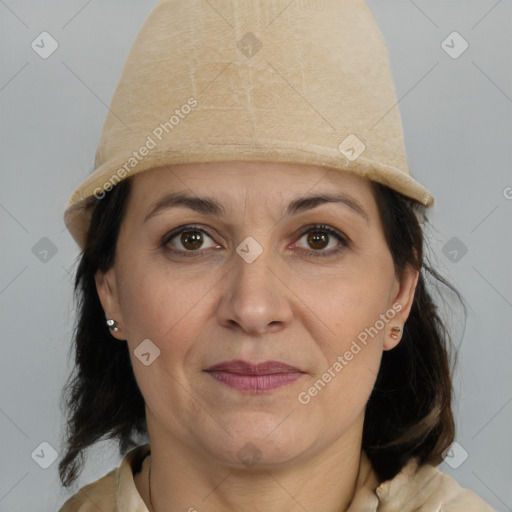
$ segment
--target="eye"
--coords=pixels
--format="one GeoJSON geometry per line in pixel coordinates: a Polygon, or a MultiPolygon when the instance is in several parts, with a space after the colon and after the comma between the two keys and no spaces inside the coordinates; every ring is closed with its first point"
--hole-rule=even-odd
{"type": "Polygon", "coordinates": [[[209,247],[204,247],[205,240],[205,236],[211,240],[212,239],[205,230],[195,226],[184,226],[169,233],[165,236],[162,242],[162,246],[170,246],[177,247],[177,250],[169,248],[172,252],[187,256],[192,256],[200,249],[205,249],[213,247],[220,247],[217,243],[212,243],[209,247]]]}
{"type": "Polygon", "coordinates": [[[301,237],[300,240],[305,238],[307,246],[306,249],[311,248],[310,255],[314,257],[327,257],[338,253],[349,245],[347,238],[335,229],[322,225],[314,225],[307,230],[301,237]],[[325,251],[324,249],[328,248],[331,242],[338,242],[333,244],[334,250],[325,251]]]}

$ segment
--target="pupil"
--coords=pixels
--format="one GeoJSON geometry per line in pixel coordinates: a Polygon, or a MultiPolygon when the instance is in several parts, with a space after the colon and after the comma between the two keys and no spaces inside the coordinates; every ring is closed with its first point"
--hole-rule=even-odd
{"type": "Polygon", "coordinates": [[[181,240],[184,246],[191,249],[196,249],[200,247],[202,243],[202,234],[197,231],[190,231],[188,232],[184,232],[181,237],[181,240]],[[192,246],[188,245],[191,244],[192,246]]]}
{"type": "Polygon", "coordinates": [[[308,239],[308,243],[310,243],[314,249],[321,249],[325,247],[326,246],[325,241],[326,243],[327,234],[323,233],[317,231],[315,232],[311,232],[309,235],[308,239]],[[320,243],[321,247],[315,247],[316,243],[320,243]]]}

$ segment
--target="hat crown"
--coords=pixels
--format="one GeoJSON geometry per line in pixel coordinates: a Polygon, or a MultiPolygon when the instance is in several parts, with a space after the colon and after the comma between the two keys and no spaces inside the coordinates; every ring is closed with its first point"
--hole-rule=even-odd
{"type": "Polygon", "coordinates": [[[171,149],[207,139],[236,142],[248,138],[255,143],[272,139],[300,145],[306,142],[315,146],[326,146],[336,151],[346,137],[353,133],[365,146],[365,157],[408,172],[401,121],[390,71],[386,47],[372,12],[364,0],[300,0],[291,3],[287,0],[219,0],[208,2],[197,0],[163,0],[151,13],[132,48],[106,120],[96,159],[96,168],[119,155],[122,150],[138,148],[149,134],[161,148],[171,149]],[[183,122],[180,109],[191,97],[198,101],[191,115],[195,120],[183,122]],[[172,127],[160,128],[167,121],[172,127]],[[179,119],[169,120],[174,113],[179,119]],[[199,134],[197,124],[204,128],[199,134]]]}

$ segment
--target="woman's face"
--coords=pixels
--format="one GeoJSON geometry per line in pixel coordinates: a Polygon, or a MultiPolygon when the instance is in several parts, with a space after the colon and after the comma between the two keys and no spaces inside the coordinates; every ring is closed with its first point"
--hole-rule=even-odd
{"type": "Polygon", "coordinates": [[[107,318],[115,318],[121,330],[114,336],[127,341],[136,380],[144,397],[149,431],[164,442],[177,443],[213,461],[234,464],[281,464],[306,459],[336,444],[359,442],[364,416],[364,408],[376,379],[383,350],[391,349],[399,342],[390,336],[392,325],[403,326],[409,312],[418,275],[416,271],[406,271],[401,283],[397,280],[370,182],[358,176],[317,167],[282,163],[238,162],[218,162],[203,164],[183,164],[136,174],[118,240],[115,265],[105,275],[97,274],[97,288],[107,318]],[[327,201],[317,196],[340,196],[339,201],[327,201]]]}

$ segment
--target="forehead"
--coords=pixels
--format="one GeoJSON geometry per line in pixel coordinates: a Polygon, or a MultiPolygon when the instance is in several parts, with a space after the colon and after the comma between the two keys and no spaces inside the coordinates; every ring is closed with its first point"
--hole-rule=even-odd
{"type": "Polygon", "coordinates": [[[232,225],[237,222],[274,223],[315,212],[322,213],[332,219],[344,220],[365,231],[380,236],[383,232],[383,221],[377,201],[377,193],[369,179],[352,173],[315,166],[270,162],[240,162],[239,161],[181,164],[151,169],[134,175],[121,228],[121,238],[130,237],[139,232],[145,232],[155,216],[159,217],[175,205],[179,208],[177,212],[204,216],[232,225]]]}
{"type": "Polygon", "coordinates": [[[346,192],[362,202],[375,202],[370,180],[350,172],[346,172],[315,166],[281,162],[255,162],[231,161],[226,162],[188,163],[156,168],[134,175],[132,187],[132,194],[136,204],[142,206],[154,201],[168,192],[182,191],[193,194],[214,196],[229,203],[234,203],[237,199],[254,200],[260,203],[270,201],[291,199],[301,195],[320,193],[346,192]]]}

